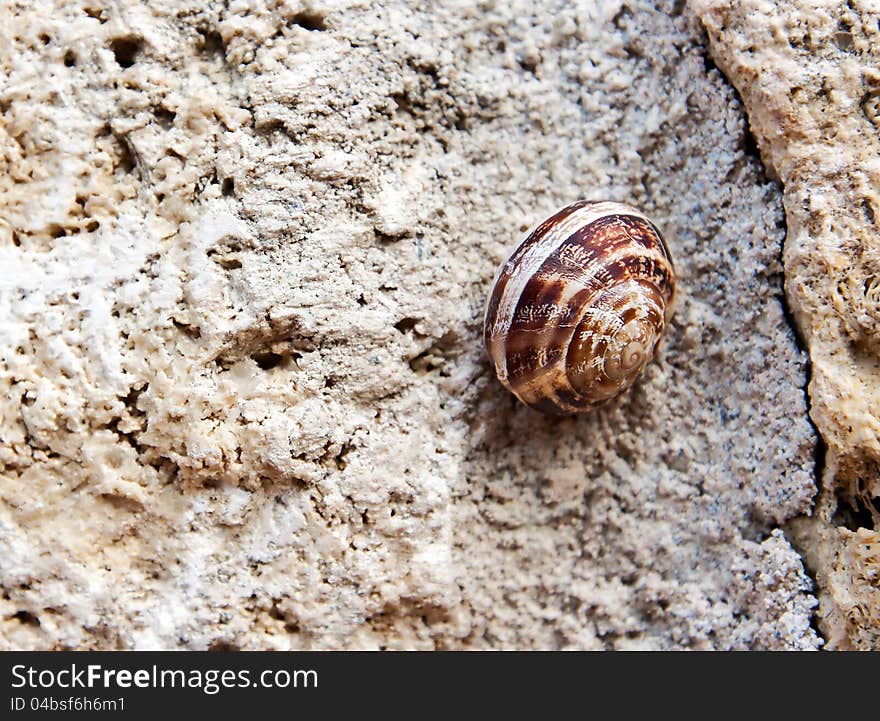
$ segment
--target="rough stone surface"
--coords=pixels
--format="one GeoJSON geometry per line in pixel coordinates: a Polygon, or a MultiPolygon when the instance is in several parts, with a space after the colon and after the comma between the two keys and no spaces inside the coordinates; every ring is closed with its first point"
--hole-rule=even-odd
{"type": "Polygon", "coordinates": [[[701,0],[692,3],[707,27],[714,58],[742,94],[766,167],[782,182],[788,229],[784,258],[787,296],[795,319],[809,349],[812,367],[809,389],[811,415],[827,446],[821,493],[813,519],[793,524],[799,546],[817,574],[820,590],[820,626],[831,648],[880,648],[880,361],[880,235],[877,223],[880,210],[880,7],[875,1],[855,0],[846,3],[818,0],[807,2],[751,0],[735,3],[701,0]]]}
{"type": "Polygon", "coordinates": [[[9,648],[817,648],[810,580],[779,526],[812,506],[815,437],[806,416],[806,360],[784,318],[780,256],[784,224],[779,186],[766,178],[748,143],[743,105],[707,57],[703,28],[681,2],[436,3],[344,2],[308,5],[269,1],[57,2],[33,2],[3,2],[0,55],[0,647],[9,648]],[[493,378],[480,344],[481,308],[496,266],[522,230],[546,213],[578,197],[626,199],[648,210],[669,238],[679,269],[680,302],[662,357],[634,389],[609,408],[578,418],[548,418],[520,406],[493,378]]]}

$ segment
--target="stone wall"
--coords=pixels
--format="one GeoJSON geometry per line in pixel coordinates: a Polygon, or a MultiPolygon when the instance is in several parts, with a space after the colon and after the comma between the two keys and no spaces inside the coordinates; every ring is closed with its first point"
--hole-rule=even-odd
{"type": "Polygon", "coordinates": [[[793,314],[811,356],[810,414],[827,448],[821,473],[822,488],[813,519],[796,521],[791,528],[807,561],[815,569],[820,589],[820,626],[831,648],[880,648],[880,532],[880,449],[880,240],[877,223],[880,206],[880,24],[877,3],[863,0],[798,2],[749,0],[735,3],[698,0],[693,4],[707,27],[713,57],[742,94],[765,166],[782,183],[788,231],[784,254],[786,291],[793,314]]]}
{"type": "MultiPolygon", "coordinates": [[[[583,648],[818,648],[811,553],[822,559],[819,593],[833,644],[871,644],[871,630],[842,632],[834,583],[855,585],[856,560],[872,573],[855,529],[837,537],[827,509],[812,522],[818,438],[808,418],[807,358],[786,315],[782,258],[792,309],[812,355],[812,416],[829,445],[819,509],[830,508],[854,466],[835,444],[831,408],[816,389],[853,374],[811,333],[821,288],[836,286],[818,240],[842,236],[813,225],[790,170],[813,156],[786,138],[803,123],[783,127],[764,93],[784,105],[789,79],[755,48],[774,83],[752,72],[741,25],[753,17],[712,2],[394,2],[244,2],[55,0],[0,4],[0,512],[0,645],[4,648],[583,648]],[[521,406],[494,379],[479,338],[484,300],[497,265],[524,229],[554,209],[580,197],[628,200],[650,213],[670,241],[679,273],[679,305],[661,357],[633,390],[605,409],[577,418],[548,418],[521,406]],[[748,109],[767,171],[748,131],[748,109]]],[[[830,182],[811,202],[859,210],[852,226],[869,231],[874,197],[830,182]]],[[[831,329],[841,339],[860,333],[851,359],[870,381],[871,313],[866,311],[831,329]]],[[[870,417],[871,393],[859,386],[848,409],[870,417]]],[[[838,91],[828,88],[825,107],[810,99],[804,118],[832,111],[838,91]]],[[[841,305],[857,296],[867,270],[835,295],[841,305]]],[[[867,151],[841,136],[834,161],[867,151]]],[[[754,3],[756,12],[784,16],[788,4],[754,3]]],[[[804,45],[795,67],[803,73],[817,55],[804,45]]],[[[871,445],[871,426],[854,425],[850,433],[871,445]]],[[[827,258],[851,258],[842,244],[827,258]]],[[[852,25],[850,51],[863,41],[852,25]]]]}

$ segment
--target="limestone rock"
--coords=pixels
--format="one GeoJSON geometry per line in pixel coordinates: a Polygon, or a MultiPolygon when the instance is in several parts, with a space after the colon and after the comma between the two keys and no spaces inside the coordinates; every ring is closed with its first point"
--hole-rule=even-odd
{"type": "Polygon", "coordinates": [[[0,646],[6,648],[816,648],[810,581],[779,525],[812,507],[815,437],[806,417],[805,358],[784,316],[780,257],[784,225],[779,185],[767,179],[749,147],[743,107],[721,73],[710,66],[699,21],[678,2],[508,3],[298,2],[32,2],[2,3],[0,60],[0,646]],[[679,271],[680,302],[662,356],[635,388],[613,405],[581,418],[548,418],[522,407],[493,379],[480,342],[483,302],[497,264],[524,229],[549,211],[579,197],[624,199],[647,210],[669,238],[679,271]]]}
{"type": "Polygon", "coordinates": [[[742,94],[765,165],[783,185],[788,230],[784,254],[786,290],[792,312],[809,349],[811,364],[809,391],[812,417],[827,447],[821,492],[813,521],[796,523],[801,549],[816,570],[821,591],[820,619],[831,648],[880,648],[880,565],[876,547],[880,516],[880,238],[876,217],[880,216],[880,72],[880,38],[876,3],[857,0],[847,3],[750,0],[736,3],[696,0],[692,3],[708,30],[713,57],[742,94]]]}

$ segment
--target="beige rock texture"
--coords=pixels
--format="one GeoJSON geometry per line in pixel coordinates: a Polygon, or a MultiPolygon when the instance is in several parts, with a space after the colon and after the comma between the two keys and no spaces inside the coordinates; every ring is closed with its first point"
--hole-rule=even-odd
{"type": "Polygon", "coordinates": [[[831,649],[880,649],[880,334],[880,140],[880,3],[870,0],[796,2],[751,0],[734,3],[698,0],[692,4],[706,26],[714,59],[741,93],[767,170],[782,183],[788,230],[784,254],[786,290],[791,310],[811,355],[810,414],[827,447],[815,515],[792,523],[792,534],[818,579],[820,592],[819,625],[831,649]]]}
{"type": "MultiPolygon", "coordinates": [[[[816,491],[817,434],[807,418],[807,358],[786,318],[781,256],[787,226],[779,182],[764,176],[737,93],[711,61],[699,16],[683,2],[364,2],[57,0],[2,0],[0,15],[0,647],[25,649],[376,649],[818,649],[813,583],[790,539],[791,520],[811,512],[816,491]],[[480,341],[484,300],[497,265],[524,229],[552,210],[579,197],[620,199],[642,206],[667,234],[680,272],[678,308],[662,355],[636,387],[608,407],[580,417],[548,418],[519,405],[493,378],[480,341]]],[[[770,163],[787,192],[789,268],[812,264],[808,242],[856,243],[836,220],[860,202],[844,186],[810,196],[827,207],[823,237],[790,214],[807,196],[790,188],[783,141],[775,139],[770,163]]],[[[739,81],[738,41],[720,5],[696,3],[721,67],[739,81]]],[[[872,556],[854,541],[839,551],[870,575],[872,556]]],[[[867,392],[850,400],[851,413],[869,413],[867,392]]],[[[808,329],[814,311],[803,301],[796,317],[808,329]]],[[[828,436],[823,406],[813,400],[816,424],[828,436]]],[[[846,228],[867,228],[866,208],[846,228]]],[[[737,84],[747,103],[755,103],[746,80],[737,84]]],[[[870,314],[857,326],[869,340],[870,314]]]]}

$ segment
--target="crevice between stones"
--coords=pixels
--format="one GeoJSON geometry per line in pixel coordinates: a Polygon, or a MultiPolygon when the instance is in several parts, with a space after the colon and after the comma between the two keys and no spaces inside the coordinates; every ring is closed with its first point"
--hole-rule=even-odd
{"type": "MultiPolygon", "coordinates": [[[[779,298],[785,321],[792,334],[799,351],[806,356],[805,379],[802,387],[806,408],[806,419],[813,431],[815,437],[813,473],[817,499],[822,490],[822,479],[826,466],[827,445],[812,418],[812,408],[809,387],[812,376],[812,363],[806,341],[798,326],[785,291],[785,276],[784,251],[788,236],[788,219],[783,205],[782,212],[782,236],[779,246],[778,260],[781,268],[781,286],[779,290],[779,298]]],[[[733,93],[742,108],[745,119],[743,130],[743,152],[754,159],[759,166],[762,181],[776,183],[784,194],[784,187],[781,181],[771,177],[762,159],[756,137],[752,131],[746,104],[738,90],[724,71],[716,64],[711,56],[706,35],[706,62],[707,72],[713,69],[719,73],[733,93]]],[[[801,515],[790,519],[781,525],[780,529],[789,543],[801,559],[804,571],[812,583],[812,594],[818,597],[820,587],[817,576],[817,570],[808,560],[813,556],[804,545],[809,535],[796,532],[793,527],[799,523],[813,523],[812,516],[801,515]]],[[[829,639],[820,629],[818,621],[818,603],[810,615],[810,626],[825,647],[829,639]]],[[[812,503],[815,510],[817,501],[812,503]]]]}

